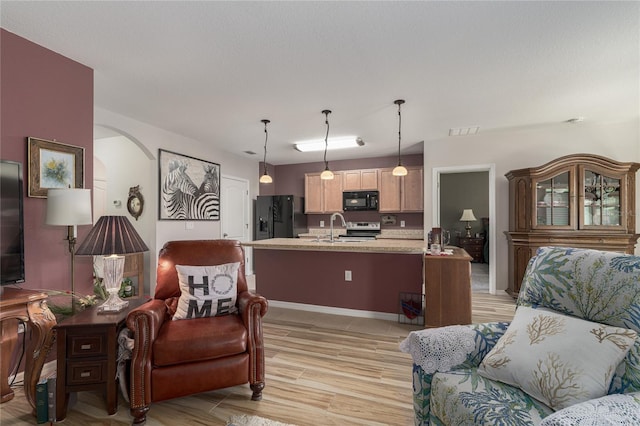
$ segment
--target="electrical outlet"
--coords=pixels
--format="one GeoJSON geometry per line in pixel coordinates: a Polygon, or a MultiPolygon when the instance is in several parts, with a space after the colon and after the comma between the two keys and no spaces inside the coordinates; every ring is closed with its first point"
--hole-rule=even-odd
{"type": "Polygon", "coordinates": [[[345,281],[352,281],[352,271],[350,270],[345,270],[345,281]]]}
{"type": "Polygon", "coordinates": [[[402,220],[400,222],[400,227],[405,227],[405,222],[406,221],[402,220]]]}
{"type": "Polygon", "coordinates": [[[188,230],[193,230],[194,228],[194,222],[192,221],[186,221],[185,224],[185,229],[188,230]]]}
{"type": "Polygon", "coordinates": [[[18,331],[16,332],[20,333],[24,333],[25,331],[25,327],[24,323],[20,322],[19,324],[18,322],[18,331]]]}
{"type": "Polygon", "coordinates": [[[324,228],[325,224],[326,223],[322,220],[321,219],[319,227],[320,226],[322,228],[324,228]]]}

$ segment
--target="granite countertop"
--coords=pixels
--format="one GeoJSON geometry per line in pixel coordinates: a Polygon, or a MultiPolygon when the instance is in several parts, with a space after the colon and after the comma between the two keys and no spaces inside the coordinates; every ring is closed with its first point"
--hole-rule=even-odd
{"type": "Polygon", "coordinates": [[[426,250],[426,242],[422,240],[392,239],[380,239],[352,242],[354,241],[341,241],[332,243],[328,241],[304,238],[276,238],[272,239],[262,240],[242,243],[245,246],[260,249],[296,250],[319,251],[358,252],[385,253],[414,254],[423,254],[426,250]]]}
{"type": "MultiPolygon", "coordinates": [[[[393,229],[382,229],[380,234],[375,238],[380,239],[409,240],[424,240],[424,233],[423,229],[395,228],[393,229]]],[[[330,234],[330,228],[309,228],[308,232],[299,234],[299,238],[318,238],[319,235],[322,238],[327,238],[330,234]]],[[[342,235],[346,233],[346,228],[336,227],[334,229],[334,236],[342,235]]]]}

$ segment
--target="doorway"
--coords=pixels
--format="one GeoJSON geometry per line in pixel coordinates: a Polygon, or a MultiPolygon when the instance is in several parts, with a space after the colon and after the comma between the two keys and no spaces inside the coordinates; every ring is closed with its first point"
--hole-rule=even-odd
{"type": "MultiPolygon", "coordinates": [[[[250,237],[250,228],[249,230],[250,217],[249,180],[229,176],[222,176],[221,181],[221,234],[224,239],[232,239],[244,242],[249,241],[250,237]]],[[[246,274],[252,274],[252,268],[251,257],[252,253],[250,248],[245,247],[245,262],[246,274]]]]}
{"type": "Polygon", "coordinates": [[[126,216],[144,241],[151,250],[143,254],[144,272],[144,294],[153,294],[154,289],[156,265],[155,240],[155,211],[154,206],[156,202],[154,187],[154,177],[156,173],[155,159],[151,152],[136,139],[114,128],[96,124],[94,128],[93,160],[94,178],[93,208],[94,214],[94,223],[101,215],[111,215],[126,216]],[[144,200],[144,207],[141,215],[137,219],[130,215],[126,206],[130,188],[138,186],[144,200]]]}
{"type": "MultiPolygon", "coordinates": [[[[496,236],[495,225],[495,164],[483,165],[433,168],[433,198],[432,202],[434,223],[446,229],[446,224],[451,230],[458,228],[458,232],[451,232],[451,243],[457,245],[457,236],[466,236],[466,223],[461,223],[460,219],[463,209],[477,206],[478,213],[472,227],[472,237],[480,237],[488,239],[487,247],[482,249],[481,258],[488,260],[488,290],[491,295],[496,295],[495,262],[495,240],[496,236]],[[456,187],[454,200],[441,201],[441,189],[443,194],[452,194],[451,189],[443,188],[443,180],[450,178],[453,183],[455,178],[462,182],[473,177],[485,183],[486,187],[474,190],[471,185],[464,185],[456,187]],[[478,194],[481,194],[482,199],[478,199],[478,194]]],[[[482,279],[484,268],[479,264],[472,264],[472,268],[478,279],[482,279]]]]}

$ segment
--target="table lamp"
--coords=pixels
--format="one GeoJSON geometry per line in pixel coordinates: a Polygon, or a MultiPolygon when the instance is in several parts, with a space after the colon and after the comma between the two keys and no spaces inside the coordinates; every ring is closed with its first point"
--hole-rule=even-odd
{"type": "Polygon", "coordinates": [[[466,237],[469,238],[471,237],[471,228],[470,221],[475,221],[477,220],[473,213],[472,209],[464,209],[461,218],[458,220],[462,221],[466,221],[466,227],[465,225],[466,233],[466,237]]]}
{"type": "MultiPolygon", "coordinates": [[[[47,225],[68,226],[67,237],[71,259],[71,294],[75,295],[74,265],[75,255],[74,257],[75,246],[77,239],[77,225],[88,225],[92,224],[91,203],[90,189],[70,188],[50,188],[47,192],[46,219],[45,221],[47,225]]],[[[74,305],[72,302],[72,309],[74,305]]]]}
{"type": "Polygon", "coordinates": [[[94,226],[84,241],[78,248],[76,255],[103,255],[104,270],[103,275],[103,282],[109,295],[106,301],[98,307],[98,311],[105,313],[117,312],[128,306],[129,302],[121,299],[118,295],[123,276],[125,259],[123,255],[148,251],[148,248],[129,221],[125,216],[102,216],[94,226]]]}

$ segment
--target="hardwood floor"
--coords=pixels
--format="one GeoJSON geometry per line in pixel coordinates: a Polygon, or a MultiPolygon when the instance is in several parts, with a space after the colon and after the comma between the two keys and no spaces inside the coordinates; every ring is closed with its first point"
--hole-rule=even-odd
{"type": "MultiPolygon", "coordinates": [[[[412,364],[410,356],[399,351],[398,345],[410,331],[421,328],[390,321],[350,317],[277,308],[270,308],[264,322],[267,379],[262,402],[250,401],[251,392],[248,385],[152,404],[148,416],[147,425],[226,425],[226,420],[233,414],[251,414],[301,426],[312,425],[413,425],[411,369],[412,364]]],[[[77,401],[69,410],[64,425],[72,426],[103,425],[126,425],[131,423],[127,402],[120,396],[118,412],[112,416],[107,415],[102,395],[94,392],[77,393],[77,401]]],[[[473,322],[508,320],[512,319],[515,306],[513,299],[507,295],[492,296],[488,294],[473,293],[473,322]]],[[[0,424],[7,426],[35,424],[21,387],[15,387],[16,397],[11,401],[0,405],[0,424]]]]}

